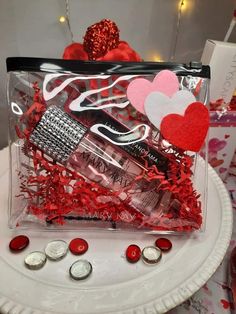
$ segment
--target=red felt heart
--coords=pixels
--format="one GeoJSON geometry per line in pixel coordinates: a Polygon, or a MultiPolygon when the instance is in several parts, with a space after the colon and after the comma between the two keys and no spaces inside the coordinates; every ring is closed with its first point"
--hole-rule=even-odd
{"type": "Polygon", "coordinates": [[[170,114],[166,116],[162,119],[160,129],[162,134],[164,138],[174,145],[184,150],[188,150],[196,152],[200,150],[206,136],[209,126],[209,113],[207,108],[200,102],[194,102],[188,106],[185,112],[184,116],[176,114],[170,114]]]}

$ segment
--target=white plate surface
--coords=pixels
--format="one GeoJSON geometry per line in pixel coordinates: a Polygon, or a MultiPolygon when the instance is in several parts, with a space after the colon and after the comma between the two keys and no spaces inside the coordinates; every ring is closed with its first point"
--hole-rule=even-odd
{"type": "Polygon", "coordinates": [[[183,302],[199,289],[213,274],[221,262],[226,252],[230,240],[232,229],[232,214],[231,203],[227,192],[222,182],[213,170],[209,167],[208,210],[205,234],[194,234],[189,238],[181,236],[168,236],[173,244],[172,251],[164,255],[160,263],[154,266],[147,266],[140,261],[136,264],[129,264],[124,257],[124,252],[127,246],[132,243],[138,244],[141,248],[154,243],[156,236],[133,233],[99,232],[34,232],[30,231],[18,233],[24,233],[30,237],[31,242],[29,247],[23,252],[19,254],[13,254],[8,251],[8,244],[11,238],[17,234],[7,228],[7,198],[8,174],[5,170],[1,172],[0,185],[0,307],[0,313],[19,314],[59,313],[70,314],[107,314],[118,313],[122,314],[163,313],[183,302]],[[34,271],[29,270],[24,267],[24,257],[30,252],[36,250],[42,250],[49,241],[55,239],[62,239],[68,242],[75,237],[83,237],[89,242],[89,250],[81,257],[89,260],[93,266],[93,274],[87,280],[76,282],[69,278],[69,266],[79,258],[69,253],[63,260],[56,262],[48,261],[42,270],[34,271]]]}

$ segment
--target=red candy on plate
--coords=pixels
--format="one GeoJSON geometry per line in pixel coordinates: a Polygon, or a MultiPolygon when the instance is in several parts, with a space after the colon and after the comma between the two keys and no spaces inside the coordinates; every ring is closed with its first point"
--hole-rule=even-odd
{"type": "Polygon", "coordinates": [[[157,247],[163,251],[163,252],[167,252],[171,250],[172,246],[172,244],[170,240],[166,238],[158,238],[155,242],[156,247],[157,247]]]}
{"type": "Polygon", "coordinates": [[[30,242],[28,237],[24,235],[20,235],[15,237],[10,241],[9,245],[9,249],[13,252],[19,252],[25,249],[29,244],[29,242],[30,242]]]}
{"type": "Polygon", "coordinates": [[[126,250],[126,258],[128,262],[132,263],[136,263],[140,259],[141,255],[141,250],[138,245],[133,244],[131,246],[130,244],[126,250]]]}
{"type": "Polygon", "coordinates": [[[71,241],[69,245],[69,248],[72,254],[73,253],[75,255],[81,255],[85,253],[88,249],[89,246],[88,245],[87,241],[81,238],[76,238],[72,240],[71,241]]]}

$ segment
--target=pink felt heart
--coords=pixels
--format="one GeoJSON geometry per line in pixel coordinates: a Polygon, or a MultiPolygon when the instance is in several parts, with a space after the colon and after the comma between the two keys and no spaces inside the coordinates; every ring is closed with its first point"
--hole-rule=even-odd
{"type": "Polygon", "coordinates": [[[182,149],[196,152],[200,150],[206,136],[209,126],[209,113],[206,107],[202,103],[198,102],[194,102],[188,106],[185,112],[184,116],[176,114],[170,114],[164,117],[161,123],[161,132],[164,138],[172,144],[182,149]]]}
{"type": "Polygon", "coordinates": [[[143,78],[139,78],[135,79],[128,85],[127,92],[127,97],[134,108],[145,115],[144,107],[145,99],[151,92],[158,91],[170,97],[179,90],[179,83],[176,74],[168,70],[163,70],[158,73],[154,78],[153,83],[143,78]]]}

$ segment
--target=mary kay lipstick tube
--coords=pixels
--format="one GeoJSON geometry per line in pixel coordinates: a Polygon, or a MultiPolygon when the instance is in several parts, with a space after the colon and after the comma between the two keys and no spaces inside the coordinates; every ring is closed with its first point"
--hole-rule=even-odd
{"type": "Polygon", "coordinates": [[[114,191],[118,191],[121,200],[129,199],[129,205],[145,215],[150,215],[153,211],[157,214],[164,192],[157,192],[157,188],[159,184],[158,180],[150,182],[144,181],[133,184],[134,180],[145,168],[134,160],[128,153],[105,140],[96,136],[87,129],[84,125],[73,119],[66,113],[57,107],[52,105],[44,114],[30,136],[30,141],[37,147],[53,159],[63,164],[68,168],[76,171],[86,178],[90,180],[98,183],[102,186],[114,191]]]}

